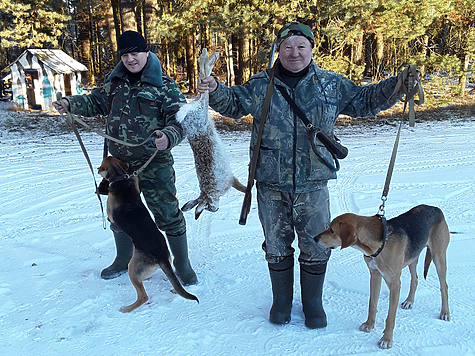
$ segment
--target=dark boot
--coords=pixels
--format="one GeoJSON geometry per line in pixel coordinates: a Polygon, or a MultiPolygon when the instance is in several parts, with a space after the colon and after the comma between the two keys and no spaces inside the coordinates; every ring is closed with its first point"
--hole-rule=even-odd
{"type": "Polygon", "coordinates": [[[190,285],[194,285],[198,283],[197,277],[194,271],[191,266],[188,256],[188,252],[187,239],[186,233],[178,236],[168,235],[167,233],[167,237],[170,249],[174,257],[173,262],[177,275],[185,286],[190,285]]]}
{"type": "Polygon", "coordinates": [[[322,298],[323,286],[326,269],[326,261],[324,264],[314,265],[300,265],[300,273],[301,295],[303,307],[303,311],[305,316],[305,324],[309,329],[323,328],[327,326],[327,321],[325,312],[322,303],[322,298]]]}
{"type": "Polygon", "coordinates": [[[289,323],[291,319],[291,311],[293,295],[294,269],[294,260],[293,256],[289,256],[279,263],[269,263],[268,265],[272,287],[273,300],[273,304],[270,311],[269,319],[271,323],[283,325],[289,323]]]}
{"type": "Polygon", "coordinates": [[[121,231],[117,232],[113,231],[114,236],[117,254],[115,259],[113,263],[108,267],[101,271],[101,278],[106,279],[112,279],[117,277],[127,272],[128,268],[128,264],[132,256],[133,252],[133,244],[131,238],[125,233],[121,231]]]}

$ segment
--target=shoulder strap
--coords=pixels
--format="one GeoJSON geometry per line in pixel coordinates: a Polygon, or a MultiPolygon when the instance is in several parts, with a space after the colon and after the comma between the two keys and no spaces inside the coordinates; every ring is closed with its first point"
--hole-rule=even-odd
{"type": "Polygon", "coordinates": [[[326,135],[322,135],[322,131],[313,125],[291,97],[283,86],[276,85],[276,87],[287,101],[294,112],[301,120],[304,124],[308,132],[308,138],[311,145],[312,150],[329,169],[335,172],[339,170],[340,167],[338,159],[333,151],[329,147],[327,141],[321,139],[326,135]],[[331,154],[335,164],[327,160],[318,150],[315,143],[316,137],[320,140],[331,154]]]}
{"type": "Polygon", "coordinates": [[[246,223],[247,217],[250,211],[251,199],[251,191],[254,184],[254,181],[257,164],[262,137],[264,124],[269,110],[270,104],[274,89],[274,67],[267,69],[268,74],[270,79],[263,105],[258,129],[257,138],[252,155],[251,164],[250,162],[248,181],[246,188],[245,195],[242,206],[239,222],[240,225],[245,225],[246,223]]]}
{"type": "Polygon", "coordinates": [[[310,122],[302,111],[296,104],[294,100],[289,95],[284,87],[279,85],[276,85],[276,87],[280,92],[289,104],[290,105],[292,109],[302,121],[308,130],[314,129],[314,125],[310,122]]]}

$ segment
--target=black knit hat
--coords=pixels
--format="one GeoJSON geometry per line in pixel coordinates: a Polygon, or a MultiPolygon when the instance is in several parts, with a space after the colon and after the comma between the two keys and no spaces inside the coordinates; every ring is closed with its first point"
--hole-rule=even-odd
{"type": "Polygon", "coordinates": [[[144,37],[139,33],[135,31],[130,31],[130,30],[122,33],[118,41],[118,48],[120,56],[132,52],[148,52],[148,50],[144,37]]]}

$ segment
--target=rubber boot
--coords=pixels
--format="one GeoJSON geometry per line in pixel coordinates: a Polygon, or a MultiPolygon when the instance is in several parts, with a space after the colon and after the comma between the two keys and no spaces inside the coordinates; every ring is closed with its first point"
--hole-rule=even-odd
{"type": "Polygon", "coordinates": [[[108,267],[102,270],[101,274],[101,278],[106,279],[112,279],[118,277],[128,271],[128,264],[132,256],[133,252],[133,244],[131,238],[125,233],[121,231],[119,232],[113,231],[114,236],[117,254],[115,259],[113,263],[108,267]]]}
{"type": "Polygon", "coordinates": [[[198,283],[197,277],[194,271],[191,266],[188,256],[188,252],[187,239],[186,233],[178,236],[168,235],[167,233],[167,237],[170,249],[174,257],[173,262],[177,275],[185,286],[190,285],[194,285],[198,283]]]}
{"type": "Polygon", "coordinates": [[[274,324],[278,324],[283,325],[289,323],[291,319],[291,311],[293,295],[294,269],[294,261],[293,256],[289,256],[279,263],[269,263],[268,265],[272,287],[273,303],[270,310],[269,321],[274,324]]]}
{"type": "Polygon", "coordinates": [[[305,324],[309,329],[323,328],[327,326],[327,320],[325,312],[323,308],[322,301],[323,286],[326,269],[326,263],[322,264],[316,265],[300,265],[300,273],[301,295],[303,307],[303,311],[305,316],[305,324]]]}

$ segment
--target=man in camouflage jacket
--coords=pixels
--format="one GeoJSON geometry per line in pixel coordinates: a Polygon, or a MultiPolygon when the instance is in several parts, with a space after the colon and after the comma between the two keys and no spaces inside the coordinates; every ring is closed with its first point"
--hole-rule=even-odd
{"type": "MultiPolygon", "coordinates": [[[[184,284],[197,284],[197,278],[189,262],[188,255],[185,218],[179,207],[176,195],[174,163],[171,150],[183,140],[183,129],[176,119],[176,113],[186,101],[175,82],[169,77],[163,74],[158,57],[153,53],[149,52],[142,36],[135,31],[125,31],[119,39],[119,49],[121,56],[121,61],[105,79],[103,86],[92,90],[91,94],[66,97],[65,103],[72,113],[88,117],[99,115],[108,115],[106,133],[112,137],[133,144],[140,144],[156,131],[164,135],[160,137],[155,136],[145,144],[137,147],[130,147],[107,139],[108,149],[111,155],[129,164],[131,170],[138,170],[159,148],[159,151],[153,160],[140,175],[140,187],[148,207],[154,215],[158,228],[165,232],[174,257],[174,264],[178,274],[184,284]]],[[[102,271],[101,276],[106,279],[114,278],[125,272],[133,251],[132,240],[117,225],[111,224],[117,248],[117,255],[112,265],[102,271]]],[[[60,103],[55,103],[61,113],[60,103]]]]}
{"type": "MultiPolygon", "coordinates": [[[[336,171],[328,167],[312,150],[304,123],[292,109],[277,87],[281,85],[313,125],[333,138],[333,128],[339,114],[360,117],[372,116],[394,105],[400,97],[391,96],[397,84],[396,76],[372,85],[360,86],[338,74],[320,69],[312,59],[312,49],[314,45],[314,37],[310,28],[296,21],[282,27],[277,36],[276,45],[279,55],[274,66],[274,89],[263,130],[261,144],[259,148],[255,178],[257,190],[258,212],[263,229],[265,240],[263,244],[272,284],[273,304],[270,313],[270,322],[283,325],[290,321],[293,291],[294,249],[291,245],[297,233],[298,238],[301,293],[305,322],[308,328],[321,328],[327,325],[326,315],[322,306],[322,291],[327,262],[330,256],[330,250],[324,248],[314,241],[314,237],[327,228],[330,222],[330,212],[327,180],[336,178],[336,171]]],[[[225,116],[237,119],[250,113],[254,118],[251,136],[251,158],[255,147],[264,99],[270,80],[268,70],[255,74],[245,85],[229,87],[211,77],[198,80],[198,91],[210,90],[209,103],[212,108],[225,116]]],[[[332,162],[331,153],[317,140],[317,150],[323,157],[332,162]]]]}

